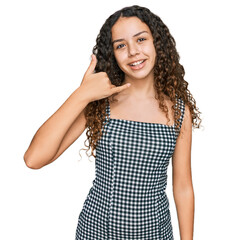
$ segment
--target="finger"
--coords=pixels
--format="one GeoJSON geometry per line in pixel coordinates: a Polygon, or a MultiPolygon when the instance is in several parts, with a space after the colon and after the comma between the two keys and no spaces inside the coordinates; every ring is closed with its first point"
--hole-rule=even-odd
{"type": "Polygon", "coordinates": [[[93,53],[91,57],[92,58],[89,66],[85,74],[86,75],[92,74],[95,68],[97,63],[97,59],[95,55],[93,53]]]}
{"type": "Polygon", "coordinates": [[[124,85],[113,88],[112,89],[112,94],[121,92],[122,91],[126,89],[132,85],[129,83],[128,83],[124,84],[124,85]]]}

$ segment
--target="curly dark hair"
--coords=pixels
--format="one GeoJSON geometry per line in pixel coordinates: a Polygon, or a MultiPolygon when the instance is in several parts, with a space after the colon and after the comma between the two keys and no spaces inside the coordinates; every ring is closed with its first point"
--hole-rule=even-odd
{"type": "MultiPolygon", "coordinates": [[[[181,114],[180,108],[178,106],[178,98],[182,99],[187,106],[188,106],[192,116],[192,124],[194,128],[199,128],[202,120],[200,118],[200,113],[196,106],[196,102],[192,95],[188,89],[188,82],[184,80],[185,71],[183,66],[179,62],[180,57],[176,49],[176,43],[168,28],[159,17],[146,8],[136,5],[123,8],[110,16],[105,22],[100,30],[96,40],[96,44],[93,48],[93,54],[96,55],[97,60],[97,64],[94,72],[106,72],[112,84],[119,87],[123,82],[125,76],[123,71],[119,67],[114,56],[111,29],[120,17],[131,17],[136,16],[143,22],[147,24],[151,31],[156,52],[156,56],[154,68],[154,85],[156,92],[156,99],[159,100],[159,108],[165,113],[168,120],[170,120],[168,114],[168,109],[165,103],[163,94],[167,96],[173,104],[172,108],[176,125],[176,130],[179,134],[178,130],[180,125],[178,120],[181,114]]],[[[102,135],[102,127],[107,115],[105,111],[107,104],[107,98],[103,98],[89,103],[85,108],[86,126],[88,128],[86,134],[87,138],[84,143],[87,147],[86,155],[91,146],[91,155],[95,157],[94,151],[97,145],[97,142],[102,135]],[[85,144],[88,139],[90,145],[85,144]]]]}

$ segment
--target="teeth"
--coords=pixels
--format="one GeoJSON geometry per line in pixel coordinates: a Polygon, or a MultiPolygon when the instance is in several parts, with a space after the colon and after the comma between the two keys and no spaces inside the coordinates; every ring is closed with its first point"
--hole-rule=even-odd
{"type": "Polygon", "coordinates": [[[144,60],[136,62],[132,64],[129,65],[133,66],[141,64],[144,60]]]}

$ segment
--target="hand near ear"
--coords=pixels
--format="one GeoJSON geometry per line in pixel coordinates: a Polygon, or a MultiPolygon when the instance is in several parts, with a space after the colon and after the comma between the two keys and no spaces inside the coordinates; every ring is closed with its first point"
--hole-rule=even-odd
{"type": "Polygon", "coordinates": [[[116,86],[112,84],[106,72],[93,73],[97,63],[97,61],[96,57],[93,53],[92,57],[91,62],[86,72],[85,73],[82,81],[80,87],[84,94],[86,94],[90,102],[93,101],[108,97],[116,93],[118,93],[124,90],[130,86],[129,83],[125,84],[121,86],[116,86]]]}

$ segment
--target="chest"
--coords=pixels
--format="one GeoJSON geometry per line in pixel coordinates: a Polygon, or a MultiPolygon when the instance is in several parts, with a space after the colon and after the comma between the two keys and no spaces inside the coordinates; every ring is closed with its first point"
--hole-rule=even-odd
{"type": "Polygon", "coordinates": [[[173,115],[172,106],[171,104],[166,102],[167,112],[170,121],[168,121],[166,114],[159,106],[159,102],[150,100],[145,100],[133,101],[127,100],[125,101],[111,102],[109,103],[110,113],[110,118],[115,119],[119,119],[130,120],[139,122],[158,123],[162,124],[166,124],[170,126],[173,125],[174,121],[173,115]]]}

